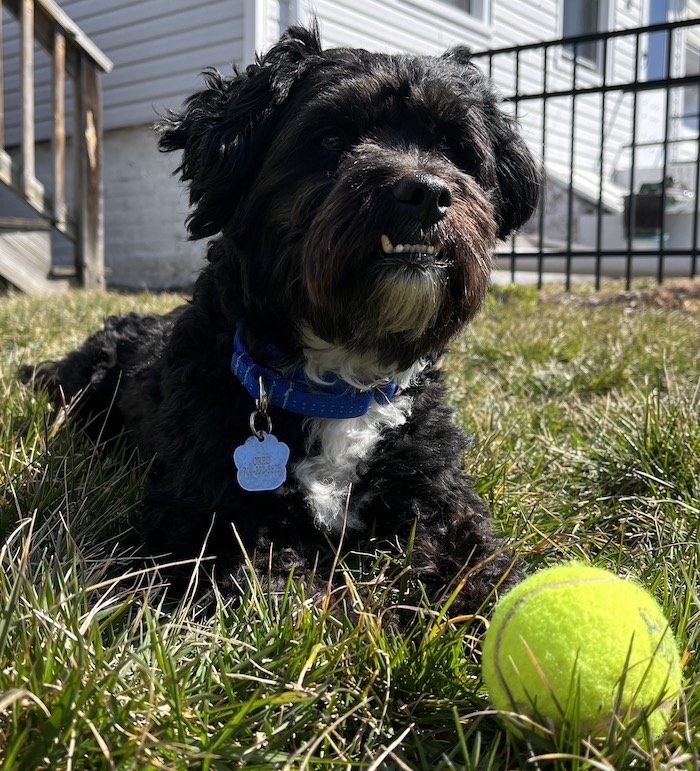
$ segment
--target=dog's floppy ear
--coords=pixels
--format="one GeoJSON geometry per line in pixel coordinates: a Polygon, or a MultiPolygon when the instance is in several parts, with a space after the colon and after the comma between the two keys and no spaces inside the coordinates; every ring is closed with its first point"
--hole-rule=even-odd
{"type": "Polygon", "coordinates": [[[280,41],[243,72],[234,71],[234,77],[226,78],[213,69],[204,72],[205,88],[188,98],[181,112],[170,112],[157,124],[160,151],[166,152],[182,150],[182,161],[177,170],[183,181],[189,183],[191,204],[194,208],[188,219],[188,228],[193,239],[211,236],[221,231],[233,212],[247,185],[252,179],[258,164],[274,135],[275,116],[295,83],[307,69],[309,61],[318,57],[322,51],[317,26],[315,22],[310,29],[292,27],[281,37],[280,41]]]}
{"type": "Polygon", "coordinates": [[[541,187],[541,170],[524,141],[512,125],[512,120],[499,112],[495,148],[498,189],[495,201],[498,226],[498,237],[503,239],[527,222],[536,209],[539,199],[541,187]]]}
{"type": "Polygon", "coordinates": [[[498,222],[498,238],[505,238],[528,220],[537,207],[541,186],[541,171],[520,135],[514,119],[503,113],[499,106],[500,99],[493,85],[473,61],[471,50],[465,46],[459,46],[446,51],[444,58],[455,62],[463,67],[463,77],[470,87],[482,94],[487,115],[495,159],[497,187],[494,200],[498,222]]]}
{"type": "Polygon", "coordinates": [[[442,58],[454,61],[464,66],[473,66],[472,59],[472,51],[468,46],[462,45],[458,45],[449,49],[443,54],[442,58]]]}

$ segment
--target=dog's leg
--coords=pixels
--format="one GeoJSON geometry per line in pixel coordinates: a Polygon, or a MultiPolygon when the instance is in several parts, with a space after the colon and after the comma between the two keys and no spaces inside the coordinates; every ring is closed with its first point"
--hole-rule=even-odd
{"type": "Polygon", "coordinates": [[[388,434],[371,461],[367,463],[353,494],[369,501],[362,516],[382,542],[397,541],[405,549],[413,538],[410,562],[433,599],[449,594],[464,581],[452,605],[457,612],[475,612],[496,591],[516,583],[522,576],[506,546],[493,532],[489,509],[471,488],[463,468],[465,451],[469,444],[463,432],[453,421],[452,410],[441,402],[443,390],[434,372],[421,390],[415,393],[412,414],[407,424],[388,434]]]}
{"type": "Polygon", "coordinates": [[[463,480],[458,480],[451,501],[445,501],[445,508],[438,514],[435,510],[435,501],[429,504],[434,515],[417,520],[412,556],[413,568],[431,593],[448,596],[459,587],[452,606],[453,611],[474,612],[486,602],[521,580],[523,575],[513,555],[493,532],[488,507],[468,486],[463,480]]]}
{"type": "Polygon", "coordinates": [[[38,365],[24,365],[19,372],[20,379],[28,385],[46,390],[55,407],[70,406],[71,420],[94,439],[107,440],[118,436],[125,428],[119,409],[120,396],[130,378],[161,349],[167,332],[171,326],[171,318],[133,313],[122,317],[110,317],[106,319],[104,328],[91,336],[78,348],[59,360],[46,362],[38,365]]]}

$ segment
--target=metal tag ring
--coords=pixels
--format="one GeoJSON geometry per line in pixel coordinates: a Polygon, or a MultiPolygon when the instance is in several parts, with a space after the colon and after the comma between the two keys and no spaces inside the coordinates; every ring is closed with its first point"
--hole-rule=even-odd
{"type": "Polygon", "coordinates": [[[266,421],[266,434],[272,434],[272,421],[269,415],[258,410],[256,410],[251,413],[249,421],[250,428],[252,433],[261,443],[264,439],[263,434],[264,429],[257,429],[256,422],[258,416],[266,421]]]}

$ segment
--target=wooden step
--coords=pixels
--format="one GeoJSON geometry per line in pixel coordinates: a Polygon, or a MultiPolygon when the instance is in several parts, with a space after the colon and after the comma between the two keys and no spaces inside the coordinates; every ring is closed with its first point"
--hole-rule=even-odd
{"type": "Polygon", "coordinates": [[[36,217],[12,217],[0,216],[0,232],[7,231],[47,231],[51,229],[51,224],[48,220],[36,217]]]}
{"type": "Polygon", "coordinates": [[[10,229],[0,229],[0,275],[7,282],[21,291],[30,294],[53,293],[66,291],[71,283],[64,279],[57,280],[52,277],[50,232],[39,225],[39,229],[20,228],[10,229]]]}

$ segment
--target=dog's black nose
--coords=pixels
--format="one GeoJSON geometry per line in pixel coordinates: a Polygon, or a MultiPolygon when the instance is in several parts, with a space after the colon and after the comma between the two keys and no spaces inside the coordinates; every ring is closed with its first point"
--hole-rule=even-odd
{"type": "Polygon", "coordinates": [[[444,218],[452,202],[452,195],[448,186],[443,180],[436,176],[428,174],[412,174],[399,179],[392,187],[392,194],[405,212],[410,210],[411,214],[424,225],[431,225],[444,218]]]}

